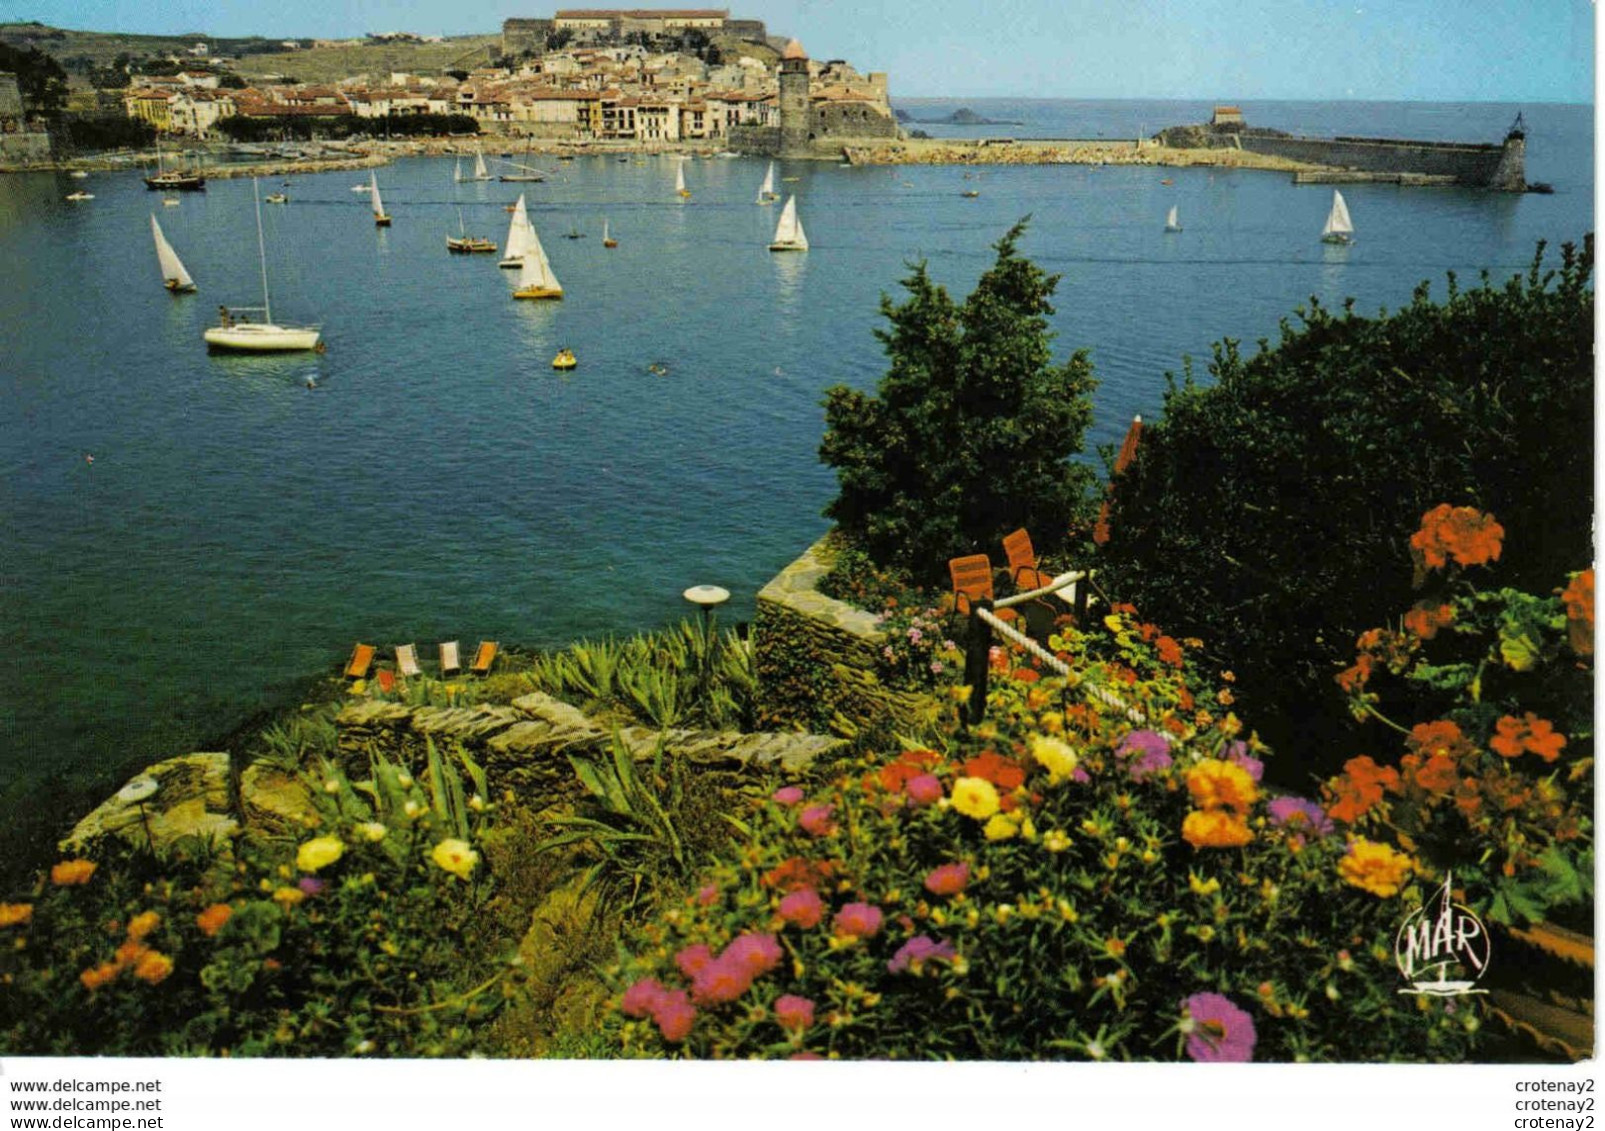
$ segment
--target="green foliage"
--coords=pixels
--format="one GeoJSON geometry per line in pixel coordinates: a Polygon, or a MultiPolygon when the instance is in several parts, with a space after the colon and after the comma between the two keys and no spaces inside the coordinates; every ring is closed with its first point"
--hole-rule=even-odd
{"type": "Polygon", "coordinates": [[[1328,310],[1313,300],[1296,327],[1284,322],[1280,342],[1246,358],[1231,339],[1216,345],[1208,385],[1195,381],[1190,369],[1167,393],[1163,418],[1146,432],[1137,459],[1115,489],[1104,581],[1156,620],[1211,640],[1222,662],[1241,674],[1243,700],[1275,746],[1299,750],[1302,768],[1330,772],[1351,750],[1330,673],[1359,633],[1407,602],[1411,579],[1403,539],[1434,503],[1468,504],[1496,513],[1511,535],[1505,575],[1517,588],[1540,588],[1591,557],[1593,394],[1592,243],[1580,252],[1567,244],[1559,270],[1544,270],[1542,244],[1527,275],[1462,291],[1450,275],[1448,297],[1435,303],[1423,283],[1405,309],[1371,318],[1328,310]]]}
{"type": "Polygon", "coordinates": [[[69,92],[66,72],[52,56],[31,46],[26,51],[0,41],[0,71],[15,73],[25,109],[31,113],[49,113],[65,108],[69,92]]]}
{"type": "Polygon", "coordinates": [[[155,141],[155,127],[145,120],[106,116],[74,116],[67,118],[67,133],[69,144],[76,150],[104,150],[128,148],[137,149],[147,148],[155,141]]]}
{"type": "Polygon", "coordinates": [[[325,116],[292,116],[248,117],[236,115],[219,120],[213,128],[232,141],[249,142],[286,139],[310,139],[315,132],[319,138],[342,139],[356,135],[377,136],[434,136],[478,134],[478,121],[469,115],[440,115],[436,114],[394,115],[381,119],[371,119],[349,114],[325,116]]]}
{"type": "Polygon", "coordinates": [[[827,390],[821,460],[836,469],[841,491],[825,512],[878,563],[904,568],[919,582],[943,578],[947,559],[993,545],[1005,534],[1024,525],[1048,549],[1058,544],[1085,503],[1094,472],[1074,461],[1091,418],[1090,395],[1095,383],[1085,350],[1054,366],[1047,320],[1057,280],[1016,252],[1026,224],[1022,220],[995,245],[998,257],[963,304],[956,304],[919,263],[902,283],[910,297],[900,305],[883,295],[881,309],[891,328],[877,331],[892,363],[873,396],[841,385],[827,390]]]}

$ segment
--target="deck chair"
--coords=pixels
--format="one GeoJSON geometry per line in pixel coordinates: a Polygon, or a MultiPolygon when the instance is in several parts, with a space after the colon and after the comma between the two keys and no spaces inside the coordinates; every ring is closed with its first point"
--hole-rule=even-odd
{"type": "Polygon", "coordinates": [[[443,678],[461,673],[461,665],[459,653],[459,645],[457,641],[443,642],[439,645],[440,669],[443,678]]]}
{"type": "Polygon", "coordinates": [[[387,669],[381,669],[376,674],[377,685],[381,693],[389,694],[394,692],[396,684],[395,674],[387,669]]]}
{"type": "Polygon", "coordinates": [[[1003,539],[1003,547],[1007,556],[1011,578],[1016,590],[1022,592],[1043,587],[1051,582],[1052,578],[1038,568],[1037,558],[1028,531],[1022,527],[1003,539]]]}
{"type": "Polygon", "coordinates": [[[418,662],[415,645],[411,643],[395,647],[396,667],[398,675],[404,678],[421,676],[422,672],[418,662]]]}
{"type": "MultiPolygon", "coordinates": [[[[993,572],[989,557],[983,553],[950,559],[949,565],[957,611],[964,616],[970,615],[972,602],[983,599],[994,600],[993,572]]],[[[995,615],[1002,621],[1012,621],[1017,619],[1017,615],[1012,609],[996,610],[995,615]]]]}
{"type": "Polygon", "coordinates": [[[499,646],[498,642],[492,641],[482,641],[478,646],[471,668],[472,674],[484,676],[489,674],[496,657],[499,646]]]}
{"type": "Polygon", "coordinates": [[[353,680],[360,680],[366,678],[376,653],[376,647],[371,645],[357,643],[343,673],[345,678],[353,680]]]}

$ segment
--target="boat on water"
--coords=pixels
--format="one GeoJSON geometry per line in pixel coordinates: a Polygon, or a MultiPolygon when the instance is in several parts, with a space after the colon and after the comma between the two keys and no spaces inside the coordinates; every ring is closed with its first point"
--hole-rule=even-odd
{"type": "Polygon", "coordinates": [[[531,153],[531,146],[527,143],[522,163],[509,160],[511,153],[503,154],[503,162],[516,172],[499,173],[498,180],[502,182],[543,182],[545,178],[544,172],[528,164],[531,153]]]}
{"type": "Polygon", "coordinates": [[[94,199],[94,194],[88,193],[80,190],[66,195],[64,199],[68,201],[82,201],[94,199]]]}
{"type": "Polygon", "coordinates": [[[288,203],[289,199],[288,195],[282,192],[275,192],[267,195],[264,199],[264,203],[275,204],[283,204],[288,203]]]}
{"type": "Polygon", "coordinates": [[[528,217],[524,195],[522,193],[512,208],[513,213],[505,243],[504,256],[497,265],[501,268],[520,269],[529,244],[529,233],[532,231],[528,217]]]}
{"type": "Polygon", "coordinates": [[[350,187],[350,192],[363,194],[371,192],[371,186],[368,184],[358,184],[350,187]]]}
{"type": "Polygon", "coordinates": [[[577,228],[571,226],[571,229],[565,234],[565,238],[570,239],[580,239],[585,238],[586,234],[577,228]]]}
{"type": "Polygon", "coordinates": [[[770,251],[807,251],[809,246],[803,227],[797,215],[796,200],[795,195],[788,197],[775,231],[773,240],[769,245],[770,251]]]}
{"type": "Polygon", "coordinates": [[[203,338],[211,350],[241,352],[274,352],[321,350],[321,335],[318,327],[277,325],[272,319],[261,212],[261,201],[256,179],[253,177],[253,195],[255,199],[262,286],[262,307],[220,308],[220,325],[205,330],[203,338]],[[252,322],[247,315],[260,311],[262,322],[252,322]]]}
{"type": "Polygon", "coordinates": [[[563,348],[555,355],[552,362],[552,368],[559,370],[571,370],[577,366],[577,359],[571,349],[563,348]]]}
{"type": "Polygon", "coordinates": [[[1322,231],[1321,241],[1328,244],[1347,245],[1352,243],[1354,228],[1344,199],[1340,191],[1334,189],[1332,206],[1322,231]]]}
{"type": "Polygon", "coordinates": [[[516,288],[513,293],[514,299],[541,300],[559,300],[563,298],[563,289],[552,269],[532,223],[526,232],[528,241],[525,248],[516,288]]]}
{"type": "Polygon", "coordinates": [[[143,179],[149,190],[176,191],[205,191],[205,176],[196,168],[170,170],[166,168],[164,155],[159,144],[156,149],[158,172],[143,179]]]}
{"type": "Polygon", "coordinates": [[[455,172],[455,181],[460,182],[479,182],[490,181],[492,178],[486,166],[482,150],[476,147],[474,166],[472,174],[466,177],[462,174],[460,159],[455,172]]]}
{"type": "Polygon", "coordinates": [[[497,245],[486,237],[470,237],[466,235],[461,209],[458,208],[460,237],[446,237],[446,245],[449,252],[462,254],[469,253],[494,253],[497,249],[497,245]]]}
{"type": "Polygon", "coordinates": [[[686,184],[684,172],[684,167],[683,162],[676,165],[676,193],[683,199],[689,199],[692,194],[688,189],[686,184]]]}
{"type": "Polygon", "coordinates": [[[979,190],[970,189],[972,190],[963,190],[961,194],[964,198],[976,198],[980,195],[979,190]]]}
{"type": "Polygon", "coordinates": [[[602,247],[611,249],[618,247],[618,242],[610,236],[608,221],[604,217],[602,241],[602,247]]]}
{"type": "Polygon", "coordinates": [[[86,179],[89,175],[87,171],[81,170],[73,170],[70,174],[71,177],[75,179],[86,179]]]}
{"type": "Polygon", "coordinates": [[[772,160],[768,166],[765,176],[759,188],[756,203],[761,205],[771,203],[778,199],[778,194],[775,190],[775,167],[772,160]]]}
{"type": "Polygon", "coordinates": [[[1164,230],[1167,232],[1181,232],[1182,228],[1179,222],[1179,210],[1178,206],[1173,205],[1168,212],[1164,230]]]}
{"type": "Polygon", "coordinates": [[[390,227],[393,219],[385,212],[380,192],[377,185],[376,174],[370,173],[370,189],[371,205],[376,226],[381,227],[390,227]]]}
{"type": "Polygon", "coordinates": [[[155,244],[158,262],[165,288],[174,294],[197,292],[196,285],[163,232],[153,212],[150,217],[152,232],[155,244]]]}
{"type": "Polygon", "coordinates": [[[178,207],[181,203],[181,199],[177,197],[164,197],[162,202],[165,207],[178,207]]]}

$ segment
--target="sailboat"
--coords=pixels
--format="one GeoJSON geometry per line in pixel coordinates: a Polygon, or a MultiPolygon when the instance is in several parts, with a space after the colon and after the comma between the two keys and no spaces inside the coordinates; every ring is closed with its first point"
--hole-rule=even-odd
{"type": "Polygon", "coordinates": [[[521,194],[515,205],[505,244],[504,256],[497,266],[503,268],[521,269],[529,244],[529,233],[533,232],[528,218],[524,194],[521,194]]]}
{"type": "Polygon", "coordinates": [[[602,245],[605,248],[617,248],[618,242],[610,236],[608,222],[604,217],[602,245]]]}
{"type": "Polygon", "coordinates": [[[458,253],[496,252],[496,244],[487,238],[481,237],[467,237],[465,229],[461,209],[458,208],[460,237],[446,237],[446,244],[449,252],[458,253]]]}
{"type": "Polygon", "coordinates": [[[143,178],[149,190],[205,191],[205,178],[198,169],[178,170],[166,170],[162,151],[158,140],[156,148],[158,170],[154,175],[143,178]]]}
{"type": "Polygon", "coordinates": [[[219,326],[208,328],[202,336],[211,349],[247,352],[267,352],[321,349],[318,327],[281,326],[272,322],[266,266],[265,247],[261,216],[261,201],[257,181],[253,177],[253,195],[255,199],[261,269],[263,305],[259,308],[221,308],[222,321],[219,326]],[[253,312],[259,310],[263,318],[262,322],[251,322],[242,317],[236,320],[235,311],[253,312]]]}
{"type": "Polygon", "coordinates": [[[795,195],[788,197],[775,231],[773,241],[769,245],[770,251],[807,251],[809,246],[803,227],[797,215],[795,195]]]}
{"type": "Polygon", "coordinates": [[[1181,232],[1182,228],[1179,222],[1178,206],[1173,205],[1168,212],[1164,230],[1167,232],[1181,232]]]}
{"type": "Polygon", "coordinates": [[[525,248],[517,287],[513,293],[514,299],[563,299],[563,290],[552,269],[533,225],[529,225],[526,232],[527,244],[525,248]]]}
{"type": "Polygon", "coordinates": [[[692,196],[686,185],[683,162],[676,165],[676,192],[683,199],[688,199],[692,196]]]}
{"type": "Polygon", "coordinates": [[[384,210],[381,195],[376,182],[376,174],[370,173],[370,192],[372,209],[376,226],[381,227],[391,226],[392,221],[390,216],[384,210]]]}
{"type": "Polygon", "coordinates": [[[509,161],[503,162],[519,172],[501,173],[498,178],[502,182],[544,182],[544,172],[527,164],[530,157],[531,143],[527,142],[524,154],[524,163],[509,161]]]}
{"type": "Polygon", "coordinates": [[[775,191],[775,170],[774,163],[770,162],[764,179],[758,192],[756,203],[761,204],[768,204],[778,199],[778,195],[775,191]]]}
{"type": "Polygon", "coordinates": [[[463,178],[459,175],[458,179],[479,182],[492,180],[485,163],[482,148],[476,147],[475,160],[473,174],[467,178],[463,178]]]}
{"type": "Polygon", "coordinates": [[[1340,191],[1334,190],[1332,206],[1321,235],[1322,242],[1333,244],[1346,245],[1352,243],[1353,225],[1345,202],[1340,191]]]}
{"type": "Polygon", "coordinates": [[[455,163],[454,170],[454,182],[459,183],[463,182],[465,179],[462,172],[461,158],[458,157],[455,163]]]}
{"type": "Polygon", "coordinates": [[[153,212],[150,218],[159,266],[164,280],[164,286],[174,294],[196,292],[196,285],[165,236],[153,212]]]}

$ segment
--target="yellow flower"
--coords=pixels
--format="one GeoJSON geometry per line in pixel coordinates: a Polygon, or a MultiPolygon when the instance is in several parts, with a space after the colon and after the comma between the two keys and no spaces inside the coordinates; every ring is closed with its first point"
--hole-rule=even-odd
{"type": "Polygon", "coordinates": [[[1395,896],[1415,865],[1410,856],[1398,852],[1388,845],[1357,838],[1350,845],[1348,852],[1339,862],[1339,871],[1346,882],[1383,898],[1395,896]]]}
{"type": "Polygon", "coordinates": [[[214,937],[232,916],[234,910],[228,903],[214,903],[196,915],[196,924],[202,932],[209,937],[214,937]]]}
{"type": "Polygon", "coordinates": [[[1111,614],[1105,617],[1103,621],[1105,625],[1111,632],[1118,633],[1122,631],[1124,627],[1122,620],[1118,615],[1111,614]]]}
{"type": "Polygon", "coordinates": [[[469,880],[480,859],[479,854],[465,841],[453,838],[442,841],[436,845],[430,857],[440,868],[457,876],[464,881],[469,880]]]}
{"type": "Polygon", "coordinates": [[[298,888],[284,887],[279,887],[272,892],[272,899],[280,904],[286,910],[300,903],[306,898],[305,893],[298,888]]]}
{"type": "Polygon", "coordinates": [[[174,964],[171,958],[152,949],[141,955],[134,967],[134,975],[147,983],[154,985],[159,983],[171,974],[174,964]]]}
{"type": "Polygon", "coordinates": [[[985,779],[974,777],[961,777],[954,782],[951,795],[951,805],[963,814],[977,820],[985,820],[999,811],[999,797],[993,784],[985,779]]]}
{"type": "Polygon", "coordinates": [[[143,939],[153,931],[160,921],[160,915],[153,911],[147,911],[133,917],[128,924],[127,931],[128,938],[138,941],[143,939]]]}
{"type": "Polygon", "coordinates": [[[358,695],[365,693],[367,686],[367,681],[358,679],[352,683],[351,688],[352,693],[358,695]]]}
{"type": "Polygon", "coordinates": [[[384,839],[388,832],[387,828],[382,822],[370,822],[359,823],[353,830],[367,841],[375,843],[384,839]]]}
{"type": "Polygon", "coordinates": [[[1182,829],[1182,837],[1196,848],[1209,847],[1235,847],[1244,845],[1253,839],[1253,834],[1243,819],[1232,812],[1214,809],[1203,811],[1192,811],[1187,814],[1182,829]]]}
{"type": "Polygon", "coordinates": [[[996,841],[1011,839],[1019,834],[1019,827],[1008,817],[1001,813],[996,813],[988,819],[983,831],[987,840],[996,841]]]}
{"type": "Polygon", "coordinates": [[[425,806],[415,800],[409,799],[404,803],[403,810],[406,817],[410,820],[415,820],[422,816],[428,810],[425,806]]]}
{"type": "Polygon", "coordinates": [[[344,851],[344,843],[336,836],[322,836],[306,842],[299,846],[296,858],[296,867],[305,872],[315,872],[339,860],[344,851]]]}
{"type": "Polygon", "coordinates": [[[1257,787],[1248,771],[1234,763],[1218,759],[1205,759],[1198,762],[1187,771],[1186,784],[1197,806],[1202,810],[1231,809],[1243,816],[1258,796],[1257,787]]]}
{"type": "Polygon", "coordinates": [[[55,864],[51,870],[51,881],[58,886],[69,886],[87,883],[96,869],[96,863],[82,859],[75,859],[55,864]]]}
{"type": "Polygon", "coordinates": [[[1078,761],[1076,754],[1067,744],[1058,739],[1041,736],[1033,736],[1031,740],[1031,751],[1034,759],[1048,771],[1050,780],[1056,783],[1068,779],[1076,769],[1078,761]]]}
{"type": "Polygon", "coordinates": [[[0,903],[0,928],[29,923],[31,919],[33,910],[32,904],[22,904],[0,903]]]}
{"type": "Polygon", "coordinates": [[[82,971],[79,975],[79,979],[86,989],[93,991],[102,985],[116,978],[120,973],[123,967],[118,963],[104,962],[96,967],[82,971]]]}
{"type": "Polygon", "coordinates": [[[1057,853],[1065,850],[1069,847],[1071,842],[1069,836],[1061,830],[1054,829],[1044,835],[1042,841],[1044,848],[1051,852],[1057,853]]]}
{"type": "Polygon", "coordinates": [[[1193,893],[1202,896],[1207,896],[1220,891],[1221,887],[1218,879],[1212,878],[1205,881],[1195,873],[1189,872],[1189,887],[1193,893]]]}

